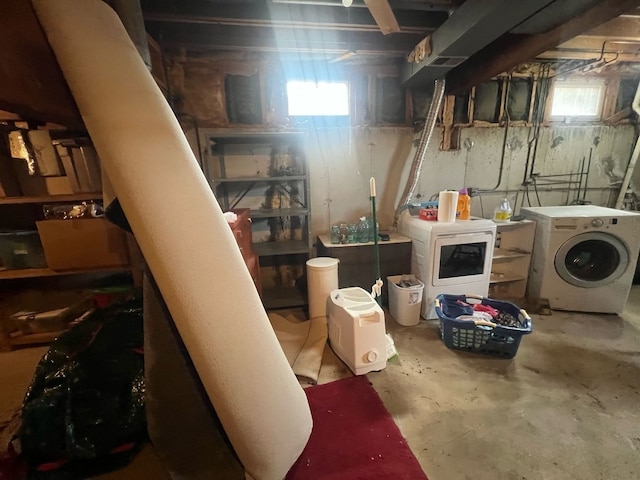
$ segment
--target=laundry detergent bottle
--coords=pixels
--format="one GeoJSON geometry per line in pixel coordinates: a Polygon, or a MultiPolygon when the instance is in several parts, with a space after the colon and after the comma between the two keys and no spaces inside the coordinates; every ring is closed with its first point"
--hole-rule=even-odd
{"type": "Polygon", "coordinates": [[[457,206],[457,220],[470,220],[470,197],[466,188],[464,188],[459,191],[457,206]]]}
{"type": "Polygon", "coordinates": [[[507,198],[503,198],[500,203],[494,210],[493,220],[496,222],[506,222],[510,221],[512,213],[512,209],[509,202],[507,198]]]}

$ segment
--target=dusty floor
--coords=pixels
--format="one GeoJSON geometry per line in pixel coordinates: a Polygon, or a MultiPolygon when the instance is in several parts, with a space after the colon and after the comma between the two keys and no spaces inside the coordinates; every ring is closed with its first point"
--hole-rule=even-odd
{"type": "MultiPolygon", "coordinates": [[[[534,333],[524,338],[515,360],[501,360],[448,350],[437,337],[437,321],[423,322],[417,327],[400,327],[390,318],[387,323],[400,354],[385,370],[368,376],[396,421],[430,480],[615,479],[627,480],[640,477],[640,286],[635,286],[625,312],[621,316],[574,314],[554,311],[551,316],[534,316],[534,333]]],[[[0,354],[0,426],[19,405],[35,365],[44,350],[40,348],[0,354]]],[[[125,470],[100,477],[104,479],[142,478],[165,479],[151,449],[147,448],[125,470]]],[[[327,348],[319,381],[323,383],[351,375],[346,368],[327,348]]]]}

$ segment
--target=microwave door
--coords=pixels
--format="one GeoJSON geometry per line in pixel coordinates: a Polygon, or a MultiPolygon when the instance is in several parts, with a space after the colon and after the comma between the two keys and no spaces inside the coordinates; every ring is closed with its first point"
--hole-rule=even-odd
{"type": "Polygon", "coordinates": [[[463,234],[440,236],[436,238],[435,242],[433,267],[433,286],[439,286],[456,285],[481,281],[490,277],[490,270],[493,248],[493,235],[489,233],[473,233],[471,234],[463,234]]]}

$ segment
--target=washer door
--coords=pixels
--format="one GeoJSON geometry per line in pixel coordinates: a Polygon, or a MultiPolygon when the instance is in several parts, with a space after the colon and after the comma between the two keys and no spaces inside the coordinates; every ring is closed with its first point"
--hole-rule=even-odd
{"type": "Polygon", "coordinates": [[[559,248],[555,257],[555,267],[559,276],[571,285],[587,288],[604,286],[609,284],[620,277],[628,267],[629,255],[626,247],[618,238],[606,233],[598,232],[591,232],[578,235],[570,239],[559,248]]]}

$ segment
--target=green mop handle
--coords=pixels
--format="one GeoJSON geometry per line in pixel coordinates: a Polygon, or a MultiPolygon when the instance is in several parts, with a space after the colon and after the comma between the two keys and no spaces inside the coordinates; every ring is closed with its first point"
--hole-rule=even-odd
{"type": "MultiPolygon", "coordinates": [[[[381,278],[380,269],[379,253],[378,240],[378,231],[376,213],[376,202],[375,179],[371,176],[370,183],[370,195],[372,210],[373,232],[374,241],[375,263],[375,273],[376,275],[375,282],[381,278]]],[[[375,297],[379,305],[381,305],[381,295],[375,297]]]]}

